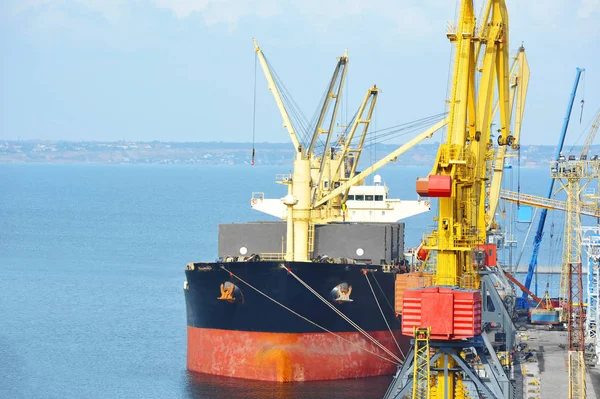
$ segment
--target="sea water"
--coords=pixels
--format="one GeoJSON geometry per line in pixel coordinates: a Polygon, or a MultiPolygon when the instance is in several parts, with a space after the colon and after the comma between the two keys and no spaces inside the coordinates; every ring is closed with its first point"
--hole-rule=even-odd
{"type": "MultiPolygon", "coordinates": [[[[276,173],[289,173],[285,167],[266,166],[89,165],[2,164],[0,168],[0,398],[288,398],[381,398],[391,380],[391,376],[340,381],[282,384],[250,381],[195,374],[185,371],[186,327],[183,287],[185,264],[191,261],[211,261],[217,257],[217,227],[219,223],[272,219],[249,209],[251,192],[264,192],[266,198],[281,198],[285,193],[285,187],[274,183],[276,173]]],[[[415,178],[428,174],[429,168],[393,166],[380,171],[384,181],[389,186],[391,198],[416,199],[415,178]]],[[[522,169],[519,173],[521,191],[544,195],[549,173],[544,169],[522,169]]],[[[406,219],[406,246],[417,246],[423,233],[434,225],[432,212],[406,219]]],[[[539,264],[546,264],[554,258],[560,263],[561,246],[556,237],[562,234],[562,215],[548,217],[548,224],[557,223],[553,248],[543,247],[539,264]]],[[[513,167],[505,179],[517,190],[517,171],[513,167]]],[[[531,247],[527,244],[520,264],[528,263],[531,247]]],[[[514,232],[523,239],[527,225],[517,225],[514,232]]]]}

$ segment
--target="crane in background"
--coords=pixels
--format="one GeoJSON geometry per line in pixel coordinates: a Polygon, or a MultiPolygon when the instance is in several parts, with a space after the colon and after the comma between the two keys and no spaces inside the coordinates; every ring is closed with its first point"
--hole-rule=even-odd
{"type": "MultiPolygon", "coordinates": [[[[560,155],[557,161],[552,162],[550,170],[551,178],[558,181],[560,185],[559,191],[565,191],[566,201],[554,201],[544,198],[530,196],[524,200],[533,205],[539,205],[545,209],[560,209],[566,212],[564,228],[563,255],[561,269],[560,300],[561,306],[560,321],[567,325],[567,337],[569,384],[569,399],[586,398],[585,375],[585,336],[595,337],[596,331],[596,320],[598,293],[598,254],[597,241],[589,237],[585,242],[589,252],[588,289],[588,297],[592,314],[586,318],[584,310],[584,295],[582,269],[582,248],[584,243],[580,218],[583,213],[592,216],[598,216],[598,198],[591,204],[585,204],[584,192],[587,185],[600,176],[600,159],[595,155],[588,160],[588,155],[600,124],[600,110],[599,110],[589,131],[579,157],[572,155],[568,157],[560,155]]],[[[512,193],[503,193],[511,200],[519,199],[520,195],[512,193]]],[[[527,295],[528,288],[524,286],[523,295],[527,295]]]]}
{"type": "MultiPolygon", "coordinates": [[[[533,276],[538,260],[538,256],[542,239],[547,213],[547,209],[542,209],[533,243],[533,248],[531,258],[529,263],[526,277],[524,285],[527,289],[530,289],[533,276]]],[[[577,67],[575,81],[570,95],[566,113],[561,130],[559,140],[554,157],[554,161],[558,161],[560,155],[562,151],[565,138],[569,123],[574,101],[577,91],[583,69],[577,67]]],[[[524,291],[522,297],[517,299],[516,308],[528,308],[527,295],[524,291]]],[[[550,199],[552,195],[554,186],[554,179],[550,179],[547,190],[546,198],[550,199]]]]}
{"type": "Polygon", "coordinates": [[[600,167],[600,160],[577,160],[573,155],[570,160],[560,159],[551,164],[551,177],[559,181],[561,187],[559,191],[564,191],[567,197],[566,202],[567,208],[564,227],[563,256],[561,271],[560,299],[563,311],[561,313],[561,321],[567,324],[568,335],[567,340],[569,379],[569,399],[580,398],[585,398],[585,334],[584,326],[585,322],[582,268],[582,249],[580,211],[581,205],[581,195],[585,187],[592,179],[597,178],[600,167]]]}
{"type": "Polygon", "coordinates": [[[594,123],[588,135],[579,159],[571,155],[567,159],[563,156],[551,164],[551,177],[559,182],[561,186],[560,191],[565,191],[567,208],[564,227],[563,251],[561,273],[560,298],[562,307],[561,321],[567,325],[567,337],[569,384],[569,399],[586,398],[585,329],[584,297],[582,264],[581,207],[584,199],[582,195],[586,187],[592,180],[600,178],[600,160],[596,157],[592,160],[586,159],[597,130],[597,124],[594,123]]]}

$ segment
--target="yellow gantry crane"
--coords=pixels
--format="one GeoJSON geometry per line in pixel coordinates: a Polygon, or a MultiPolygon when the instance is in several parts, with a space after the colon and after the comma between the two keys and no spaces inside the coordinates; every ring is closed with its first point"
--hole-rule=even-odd
{"type": "Polygon", "coordinates": [[[477,288],[478,275],[473,266],[473,252],[476,246],[485,242],[487,225],[486,192],[487,167],[494,154],[490,128],[494,106],[494,94],[497,90],[499,112],[498,143],[503,146],[515,144],[515,139],[511,131],[510,87],[508,61],[508,18],[505,2],[501,0],[488,0],[481,28],[476,27],[472,1],[463,0],[457,28],[446,35],[456,46],[456,50],[446,143],[440,145],[434,166],[429,175],[425,192],[421,189],[420,194],[439,197],[439,215],[437,219],[437,228],[429,238],[426,248],[437,252],[436,281],[438,285],[458,286],[468,288],[477,288]],[[445,184],[445,191],[435,193],[433,185],[445,184]],[[476,58],[479,51],[483,52],[482,59],[476,58]],[[479,71],[479,85],[474,79],[479,71]]]}
{"type": "Polygon", "coordinates": [[[474,13],[473,0],[462,0],[457,24],[448,31],[447,36],[456,47],[449,103],[448,123],[445,142],[440,144],[434,165],[427,178],[417,179],[417,191],[422,197],[439,197],[437,228],[427,237],[424,248],[431,252],[435,271],[435,287],[405,291],[403,299],[403,334],[415,336],[413,365],[403,365],[388,392],[387,398],[400,398],[412,391],[412,398],[423,398],[423,384],[429,384],[429,390],[425,397],[438,399],[461,398],[483,395],[487,398],[510,398],[512,388],[489,342],[481,332],[482,318],[479,270],[474,256],[476,248],[486,242],[486,234],[498,201],[506,147],[517,148],[529,71],[522,47],[516,57],[521,59],[519,75],[524,84],[520,92],[511,91],[508,44],[508,12],[504,0],[489,0],[485,2],[483,16],[478,25],[474,13]],[[430,376],[428,382],[418,362],[418,331],[422,328],[429,328],[429,345],[432,350],[430,376]],[[474,348],[490,381],[482,381],[460,354],[468,348],[474,348]],[[498,112],[497,144],[501,147],[495,150],[492,138],[491,125],[494,118],[496,97],[498,112]],[[517,98],[518,129],[516,137],[511,127],[512,103],[517,98]],[[491,353],[492,366],[486,362],[485,349],[491,353]],[[488,202],[490,192],[496,193],[493,201],[488,202]],[[489,186],[488,180],[498,180],[489,186]],[[502,161],[494,165],[495,158],[502,161]]]}

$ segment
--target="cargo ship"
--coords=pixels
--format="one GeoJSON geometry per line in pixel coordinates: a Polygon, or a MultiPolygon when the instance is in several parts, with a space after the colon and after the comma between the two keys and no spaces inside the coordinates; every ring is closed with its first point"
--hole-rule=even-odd
{"type": "Polygon", "coordinates": [[[409,201],[387,200],[387,186],[355,186],[349,191],[363,203],[347,209],[354,220],[314,225],[313,257],[306,261],[287,261],[281,249],[282,238],[285,245],[287,223],[275,221],[219,225],[219,261],[189,263],[186,268],[185,294],[187,314],[187,368],[191,371],[240,378],[282,382],[341,379],[393,374],[408,349],[408,338],[401,335],[401,319],[394,309],[395,276],[404,271],[404,223],[388,221],[397,213],[426,212],[430,207],[426,201],[409,201]],[[391,209],[386,222],[379,211],[376,221],[359,220],[356,215],[379,202],[384,204],[390,201],[405,209],[391,209]],[[370,204],[360,199],[365,191],[384,193],[381,199],[370,204]]]}
{"type": "Polygon", "coordinates": [[[335,70],[315,122],[302,139],[286,109],[294,104],[285,104],[278,84],[262,51],[255,42],[255,50],[295,151],[292,173],[276,175],[276,182],[288,188],[284,198],[266,199],[263,193],[253,193],[249,202],[252,208],[280,219],[275,221],[219,225],[218,262],[189,262],[185,271],[187,279],[184,285],[187,313],[187,367],[190,371],[240,378],[281,382],[341,379],[393,374],[408,350],[408,338],[401,335],[401,319],[394,307],[395,276],[404,270],[404,219],[429,210],[430,202],[420,199],[409,201],[388,198],[388,189],[379,176],[369,177],[386,164],[445,125],[443,118],[418,137],[361,171],[357,168],[379,91],[376,86],[369,88],[354,118],[340,133],[333,134],[348,65],[347,53],[338,58],[335,70]]]}

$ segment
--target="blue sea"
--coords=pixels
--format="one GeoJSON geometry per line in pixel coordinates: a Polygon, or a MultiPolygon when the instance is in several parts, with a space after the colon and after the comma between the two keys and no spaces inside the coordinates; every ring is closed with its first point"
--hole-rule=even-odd
{"type": "MultiPolygon", "coordinates": [[[[249,201],[252,191],[264,192],[266,197],[278,198],[285,194],[285,187],[275,184],[275,174],[290,172],[285,168],[273,166],[78,165],[2,164],[0,168],[0,398],[324,398],[380,398],[391,381],[390,376],[342,381],[283,384],[248,381],[188,373],[185,368],[186,336],[185,306],[183,293],[184,269],[187,262],[213,260],[217,254],[217,225],[223,223],[269,219],[250,210],[249,201]]],[[[381,174],[393,198],[415,199],[415,178],[430,172],[425,168],[393,166],[382,169],[381,174]]],[[[548,225],[554,222],[553,239],[547,238],[539,264],[560,263],[562,215],[549,216],[548,225]]],[[[538,195],[545,193],[549,171],[523,168],[519,173],[521,190],[538,195]]],[[[423,232],[432,226],[433,212],[406,220],[406,246],[417,246],[423,232]]],[[[507,188],[517,190],[517,169],[507,170],[507,188]]],[[[515,234],[523,238],[528,224],[515,225],[515,234]]],[[[526,247],[521,265],[529,261],[530,247],[526,247]]]]}

